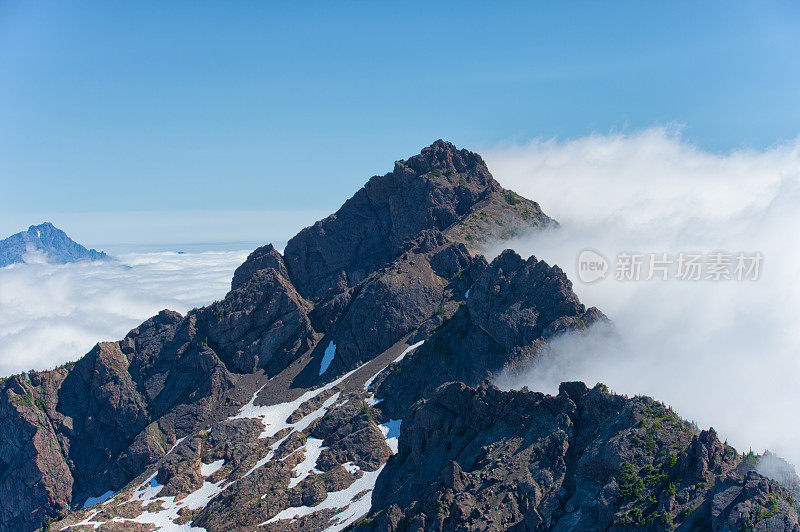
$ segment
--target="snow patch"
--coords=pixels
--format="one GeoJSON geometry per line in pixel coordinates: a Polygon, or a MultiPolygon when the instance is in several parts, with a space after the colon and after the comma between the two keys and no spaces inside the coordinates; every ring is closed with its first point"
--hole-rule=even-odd
{"type": "Polygon", "coordinates": [[[211,476],[216,472],[224,465],[225,461],[224,459],[219,459],[209,464],[205,464],[201,463],[200,470],[201,475],[205,477],[211,476]]]}
{"type": "Polygon", "coordinates": [[[332,340],[326,349],[322,360],[321,365],[319,372],[320,376],[327,370],[334,358],[336,350],[336,346],[332,340]]]}
{"type": "Polygon", "coordinates": [[[92,520],[101,510],[93,510],[91,514],[82,521],[79,522],[72,525],[68,525],[60,530],[63,531],[70,529],[68,528],[83,526],[92,526],[95,530],[104,523],[97,521],[92,520]]]}
{"type": "Polygon", "coordinates": [[[135,493],[131,496],[130,501],[137,501],[150,500],[156,497],[163,487],[163,485],[157,482],[156,478],[157,474],[157,471],[133,492],[135,493]]]}
{"type": "Polygon", "coordinates": [[[267,383],[258,390],[247,404],[242,406],[239,413],[228,418],[229,420],[250,418],[251,419],[261,419],[265,428],[258,438],[265,438],[272,437],[283,429],[297,426],[286,422],[287,418],[305,402],[338,385],[357,371],[359,367],[326,385],[306,392],[293,401],[265,406],[255,406],[255,401],[259,393],[267,383]]]}
{"type": "Polygon", "coordinates": [[[360,470],[360,468],[351,462],[345,462],[347,463],[343,464],[343,468],[347,471],[352,474],[354,474],[360,470]]]}
{"type": "MultiPolygon", "coordinates": [[[[145,511],[137,517],[126,519],[115,517],[112,521],[121,522],[128,521],[155,525],[160,530],[187,532],[198,532],[205,529],[190,526],[190,524],[179,525],[173,522],[179,518],[179,512],[182,508],[195,509],[204,508],[209,502],[226,488],[230,483],[223,485],[224,480],[216,483],[205,481],[202,486],[179,501],[176,501],[174,496],[166,497],[157,497],[163,486],[156,481],[157,472],[155,473],[137,489],[129,501],[140,501],[143,507],[157,501],[161,503],[162,509],[156,512],[145,511]]],[[[203,473],[203,466],[207,467],[206,472],[213,469],[212,473],[222,467],[223,460],[218,460],[211,464],[201,464],[201,473],[203,473]]]]}
{"type": "MultiPolygon", "coordinates": [[[[373,472],[365,472],[348,487],[337,492],[329,493],[325,500],[313,507],[306,506],[294,507],[283,510],[267,521],[260,524],[262,526],[286,519],[294,520],[327,509],[336,509],[340,511],[330,519],[330,525],[325,532],[338,532],[356,522],[370,511],[372,503],[372,494],[378,477],[385,464],[373,472]]],[[[391,419],[386,423],[378,425],[388,445],[395,455],[398,451],[398,441],[402,419],[391,419]]],[[[313,455],[317,450],[307,448],[312,444],[322,450],[321,440],[314,440],[309,437],[307,445],[306,456],[302,464],[310,463],[312,456],[315,465],[319,454],[313,455]]],[[[342,465],[350,474],[356,474],[360,469],[350,461],[342,465]]],[[[293,487],[309,473],[305,473],[295,484],[290,483],[289,488],[293,487]]],[[[301,469],[299,464],[294,471],[301,469]]]]}
{"type": "Polygon", "coordinates": [[[296,465],[293,471],[298,475],[291,478],[287,487],[290,489],[297,485],[303,480],[312,472],[321,473],[316,467],[317,461],[323,449],[326,449],[322,445],[323,440],[315,438],[308,438],[304,448],[304,457],[303,461],[296,465]]]}
{"type": "Polygon", "coordinates": [[[334,523],[327,529],[333,532],[341,530],[368,512],[371,506],[371,496],[378,476],[384,467],[383,465],[374,472],[366,472],[345,489],[335,492],[330,492],[324,501],[313,507],[306,506],[294,507],[283,510],[267,521],[258,526],[263,526],[280,520],[295,519],[326,509],[341,509],[342,511],[331,519],[334,523]],[[358,495],[367,490],[363,497],[358,495]]]}
{"type": "Polygon", "coordinates": [[[88,497],[83,506],[84,507],[88,507],[92,506],[96,504],[102,503],[114,496],[114,492],[110,490],[96,497],[88,497]]]}
{"type": "Polygon", "coordinates": [[[186,439],[185,435],[184,437],[177,439],[175,442],[165,454],[165,456],[170,454],[178,445],[186,439]]]}
{"type": "Polygon", "coordinates": [[[416,343],[410,346],[401,353],[393,362],[393,363],[397,363],[401,361],[408,353],[416,349],[422,345],[425,341],[426,340],[422,340],[422,341],[416,343]]]}
{"type": "Polygon", "coordinates": [[[383,434],[387,444],[391,450],[393,454],[397,454],[399,446],[400,427],[402,423],[402,419],[395,420],[391,419],[387,422],[378,426],[383,434]]]}

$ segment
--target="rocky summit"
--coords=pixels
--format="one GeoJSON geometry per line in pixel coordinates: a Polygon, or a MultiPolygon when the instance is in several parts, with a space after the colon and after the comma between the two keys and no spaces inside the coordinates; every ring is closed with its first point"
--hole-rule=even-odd
{"type": "Polygon", "coordinates": [[[557,335],[582,332],[608,319],[598,310],[581,304],[561,268],[508,251],[489,261],[480,253],[494,241],[556,225],[535,203],[499,186],[479,155],[440,140],[384,175],[373,177],[336,212],[296,235],[281,253],[269,244],[254,251],[236,271],[225,299],[183,315],[165,310],[141,324],[120,341],[100,343],[80,360],[55,370],[11,376],[0,385],[0,530],[121,530],[546,530],[632,529],[799,530],[793,487],[760,476],[755,455],[741,455],[717,439],[713,430],[701,432],[652,399],[615,396],[604,387],[565,382],[556,397],[525,391],[502,392],[487,382],[500,372],[526,367],[557,335]]]}
{"type": "Polygon", "coordinates": [[[65,232],[57,228],[51,222],[46,222],[39,225],[31,225],[27,231],[20,232],[0,241],[0,268],[13,264],[25,262],[27,257],[32,257],[39,253],[47,262],[59,264],[81,261],[103,260],[109,258],[106,254],[93,249],[88,249],[69,238],[65,232]]]}

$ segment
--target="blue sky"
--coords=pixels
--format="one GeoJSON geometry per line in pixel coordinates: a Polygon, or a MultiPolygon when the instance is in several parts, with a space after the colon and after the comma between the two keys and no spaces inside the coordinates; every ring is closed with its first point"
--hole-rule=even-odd
{"type": "Polygon", "coordinates": [[[654,126],[681,125],[683,138],[703,149],[720,153],[742,148],[760,149],[796,138],[800,130],[800,5],[796,2],[527,2],[523,3],[365,2],[0,2],[0,194],[4,212],[0,228],[5,235],[23,228],[11,226],[32,217],[82,216],[93,213],[240,211],[332,211],[372,174],[389,172],[395,159],[407,157],[439,137],[476,150],[543,138],[571,139],[593,133],[630,132],[654,126]]]}

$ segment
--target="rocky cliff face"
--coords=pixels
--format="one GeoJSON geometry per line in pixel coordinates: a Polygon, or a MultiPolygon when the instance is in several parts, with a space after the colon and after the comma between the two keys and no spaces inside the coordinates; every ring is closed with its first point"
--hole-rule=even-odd
{"type": "MultiPolygon", "coordinates": [[[[182,316],[168,310],[142,324],[121,341],[101,344],[79,361],[51,372],[33,372],[12,377],[2,384],[0,462],[4,482],[0,489],[0,520],[7,529],[32,529],[46,518],[69,512],[91,497],[123,489],[144,471],[184,451],[181,445],[169,452],[180,439],[211,427],[209,442],[218,442],[217,432],[249,438],[248,422],[229,420],[269,377],[275,382],[262,390],[257,402],[286,401],[388,353],[416,330],[430,331],[455,312],[464,293],[456,278],[486,262],[474,254],[482,239],[551,224],[536,204],[500,188],[478,155],[439,140],[416,157],[396,163],[392,173],[374,177],[336,213],[299,233],[287,246],[283,256],[270,245],[254,251],[234,275],[231,290],[224,300],[182,316]]],[[[168,482],[165,494],[196,487],[202,476],[184,464],[168,467],[156,478],[168,482]]],[[[385,446],[377,421],[370,418],[371,433],[385,446]]],[[[343,428],[335,431],[347,443],[354,438],[343,428]]],[[[375,461],[359,455],[357,463],[375,465],[375,461]]]]}
{"type": "Polygon", "coordinates": [[[477,384],[505,368],[523,367],[531,362],[550,337],[565,331],[582,331],[606,317],[596,308],[585,309],[572,290],[572,284],[557,266],[552,267],[534,257],[525,260],[509,249],[489,264],[477,259],[458,281],[463,298],[454,314],[431,332],[423,331],[417,334],[418,339],[429,338],[423,345],[389,367],[371,386],[383,401],[379,407],[391,418],[402,418],[413,403],[429,394],[444,382],[455,381],[477,384]]]}
{"type": "Polygon", "coordinates": [[[77,362],[50,372],[31,372],[6,379],[0,389],[0,530],[32,530],[50,518],[69,530],[133,530],[205,528],[209,530],[341,530],[358,524],[382,529],[471,529],[628,527],[680,514],[686,506],[702,523],[776,522],[779,507],[789,529],[796,524],[784,490],[742,466],[743,459],[721,446],[712,433],[695,434],[648,399],[629,400],[571,383],[555,398],[527,392],[501,392],[481,382],[500,371],[530,363],[551,338],[568,331],[579,332],[606,317],[580,303],[559,267],[507,251],[489,263],[478,253],[486,241],[553,224],[536,204],[500,187],[479,156],[439,140],[386,175],[374,177],[334,214],[299,233],[281,254],[270,245],[255,250],[236,271],[226,298],[184,316],[164,310],[116,342],[102,343],[77,362]],[[667,499],[659,475],[685,475],[667,499]]]}
{"type": "Polygon", "coordinates": [[[88,249],[72,240],[62,231],[49,222],[38,225],[31,225],[27,231],[20,232],[0,241],[0,267],[23,262],[26,254],[37,252],[43,254],[49,262],[60,264],[85,260],[102,260],[108,258],[106,254],[92,249],[88,249]]]}
{"type": "Polygon", "coordinates": [[[601,385],[589,390],[583,383],[563,383],[556,397],[525,391],[502,392],[486,382],[475,389],[460,383],[448,383],[416,406],[399,438],[399,452],[389,460],[375,487],[370,515],[359,523],[355,530],[511,530],[798,530],[798,506],[791,491],[754,471],[755,457],[739,455],[734,449],[720,442],[713,430],[697,433],[664,405],[645,397],[627,398],[611,394],[601,385]]]}
{"type": "Polygon", "coordinates": [[[496,228],[508,226],[504,231],[519,231],[525,228],[546,226],[552,222],[536,204],[503,189],[492,177],[480,156],[438,140],[420,154],[405,161],[397,161],[393,172],[373,178],[334,214],[302,231],[288,242],[285,251],[286,265],[300,293],[315,301],[344,291],[356,285],[397,256],[402,247],[426,230],[446,231],[453,241],[462,240],[476,247],[480,240],[499,232],[496,228]]]}

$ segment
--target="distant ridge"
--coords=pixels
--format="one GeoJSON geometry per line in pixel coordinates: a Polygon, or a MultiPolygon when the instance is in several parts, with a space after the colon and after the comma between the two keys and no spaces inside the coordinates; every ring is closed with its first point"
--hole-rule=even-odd
{"type": "Polygon", "coordinates": [[[27,231],[20,232],[0,241],[0,267],[23,262],[25,254],[35,251],[44,253],[50,262],[61,264],[86,260],[106,260],[109,256],[103,252],[92,249],[88,249],[74,241],[63,231],[57,228],[51,222],[45,222],[39,225],[31,225],[27,231]]]}

